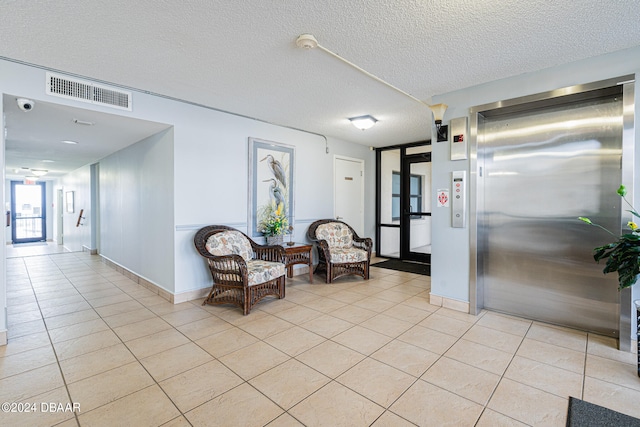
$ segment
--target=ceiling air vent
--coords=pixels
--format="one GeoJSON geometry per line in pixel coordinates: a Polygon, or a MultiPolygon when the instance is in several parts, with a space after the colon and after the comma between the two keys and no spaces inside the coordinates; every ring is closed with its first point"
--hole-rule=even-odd
{"type": "Polygon", "coordinates": [[[62,97],[100,105],[105,105],[125,110],[132,111],[131,96],[131,92],[117,90],[86,81],[76,79],[72,79],[68,77],[47,72],[46,93],[49,95],[62,97]]]}

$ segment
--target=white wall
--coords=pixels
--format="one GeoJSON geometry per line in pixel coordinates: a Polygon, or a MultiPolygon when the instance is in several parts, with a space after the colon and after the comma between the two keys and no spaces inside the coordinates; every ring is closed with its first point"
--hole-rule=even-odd
{"type": "Polygon", "coordinates": [[[174,167],[173,163],[174,141],[173,129],[170,128],[106,157],[99,162],[100,212],[100,242],[99,253],[103,256],[170,292],[174,292],[174,265],[173,261],[174,229],[174,167]]]}
{"type": "MultiPolygon", "coordinates": [[[[560,88],[603,80],[634,73],[640,74],[640,47],[618,52],[493,82],[434,97],[433,103],[446,103],[448,107],[445,115],[444,124],[452,118],[469,116],[469,108],[489,103],[548,91],[560,88]]],[[[433,214],[432,294],[465,302],[469,301],[469,281],[470,277],[469,258],[470,241],[469,236],[469,228],[461,229],[451,228],[451,208],[435,208],[433,214]]],[[[450,172],[454,170],[465,170],[469,174],[469,160],[449,161],[450,146],[447,141],[433,144],[433,188],[451,188],[450,172]]],[[[640,101],[640,84],[636,83],[635,135],[636,145],[640,139],[640,127],[638,102],[640,101]]],[[[636,171],[640,164],[640,150],[635,150],[636,171]]],[[[640,200],[640,185],[635,185],[635,201],[640,200]]],[[[640,297],[640,292],[635,288],[634,299],[640,297]]],[[[433,133],[435,142],[435,127],[433,133]]]]}

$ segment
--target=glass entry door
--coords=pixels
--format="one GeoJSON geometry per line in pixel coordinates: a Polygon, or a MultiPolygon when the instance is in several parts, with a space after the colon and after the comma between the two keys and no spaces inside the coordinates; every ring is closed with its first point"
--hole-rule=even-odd
{"type": "Polygon", "coordinates": [[[429,263],[431,255],[431,205],[430,201],[431,183],[431,152],[403,157],[401,196],[402,214],[400,218],[401,240],[401,259],[429,263]]]}
{"type": "Polygon", "coordinates": [[[42,241],[46,241],[45,189],[45,182],[37,182],[33,184],[25,184],[20,181],[11,181],[11,211],[12,243],[22,243],[42,241]]]}
{"type": "Polygon", "coordinates": [[[425,263],[430,263],[431,253],[431,143],[425,142],[377,149],[377,167],[376,252],[378,256],[425,263]]]}

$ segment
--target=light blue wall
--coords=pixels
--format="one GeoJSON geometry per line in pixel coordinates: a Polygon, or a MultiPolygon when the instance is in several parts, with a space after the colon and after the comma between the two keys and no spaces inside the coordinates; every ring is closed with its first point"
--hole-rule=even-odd
{"type": "MultiPolygon", "coordinates": [[[[560,88],[603,80],[631,74],[640,74],[640,47],[626,50],[531,73],[488,83],[433,97],[433,103],[446,103],[448,107],[443,122],[447,123],[450,119],[460,117],[470,117],[468,110],[472,107],[503,100],[545,92],[560,88]]],[[[449,208],[434,208],[433,216],[432,294],[465,302],[469,302],[470,254],[469,228],[461,229],[451,229],[451,212],[449,208]]],[[[470,170],[470,160],[449,161],[450,145],[447,141],[433,144],[433,188],[451,188],[450,173],[454,170],[466,170],[468,178],[470,170]]],[[[635,84],[635,140],[640,142],[640,127],[638,103],[640,99],[640,84],[635,84]]],[[[640,150],[635,150],[636,171],[640,164],[640,150]]],[[[640,184],[634,187],[636,201],[640,200],[640,184]]],[[[635,298],[640,297],[640,293],[636,288],[635,298]]]]}

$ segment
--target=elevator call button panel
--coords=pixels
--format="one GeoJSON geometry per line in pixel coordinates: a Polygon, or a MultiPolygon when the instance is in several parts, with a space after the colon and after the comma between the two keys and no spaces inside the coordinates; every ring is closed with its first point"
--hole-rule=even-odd
{"type": "Polygon", "coordinates": [[[451,198],[452,214],[452,228],[466,228],[466,171],[452,171],[452,194],[451,198]]]}

